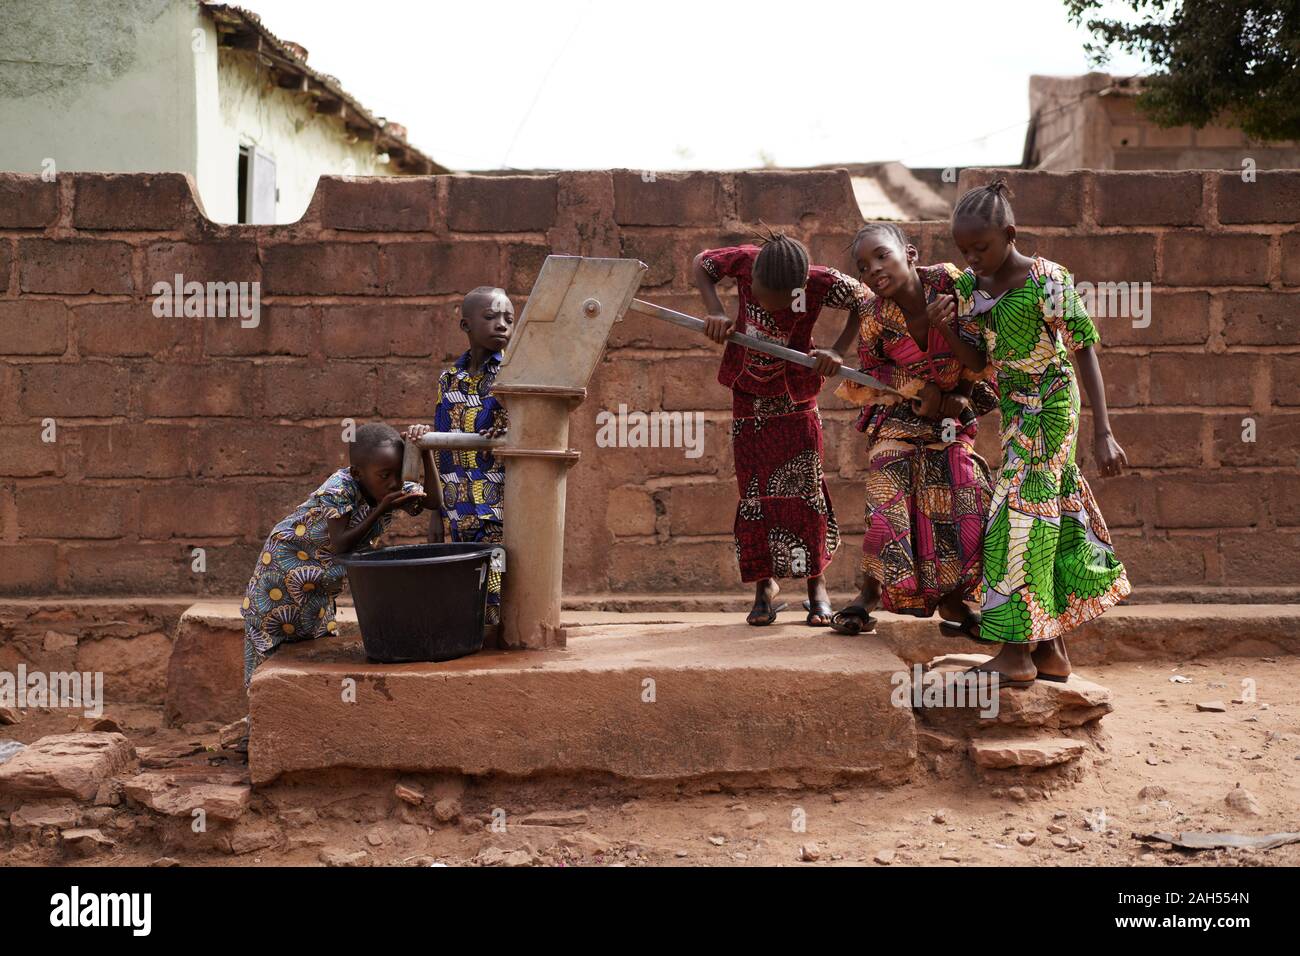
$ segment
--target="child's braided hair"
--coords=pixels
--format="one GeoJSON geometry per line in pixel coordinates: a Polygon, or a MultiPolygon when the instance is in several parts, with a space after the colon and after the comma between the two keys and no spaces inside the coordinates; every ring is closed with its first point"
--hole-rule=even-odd
{"type": "Polygon", "coordinates": [[[904,249],[910,244],[910,240],[898,225],[892,222],[880,221],[867,223],[858,230],[848,247],[849,252],[853,249],[866,237],[870,235],[884,235],[894,240],[904,249]]]}
{"type": "Polygon", "coordinates": [[[774,291],[785,292],[803,288],[807,282],[809,271],[809,255],[805,246],[798,240],[761,224],[763,229],[754,233],[761,248],[755,260],[752,274],[765,287],[774,291]]]}
{"type": "Polygon", "coordinates": [[[1007,180],[1003,177],[999,177],[987,185],[969,190],[960,197],[954,207],[953,219],[960,217],[970,217],[996,227],[1015,224],[1014,216],[1009,200],[1011,194],[1007,180]]]}

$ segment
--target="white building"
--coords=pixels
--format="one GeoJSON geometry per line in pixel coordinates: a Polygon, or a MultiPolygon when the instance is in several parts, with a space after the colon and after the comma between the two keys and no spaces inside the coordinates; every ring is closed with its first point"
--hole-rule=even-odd
{"type": "Polygon", "coordinates": [[[33,173],[46,171],[183,172],[193,176],[207,216],[216,222],[293,222],[304,213],[320,175],[392,175],[442,173],[449,171],[409,144],[402,127],[370,113],[342,89],[336,79],[308,67],[306,49],[273,36],[254,14],[234,6],[190,0],[4,0],[0,5],[0,170],[33,173]]]}

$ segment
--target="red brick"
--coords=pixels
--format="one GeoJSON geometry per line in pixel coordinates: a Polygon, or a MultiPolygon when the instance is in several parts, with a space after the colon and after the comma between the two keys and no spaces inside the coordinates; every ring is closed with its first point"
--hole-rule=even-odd
{"type": "Polygon", "coordinates": [[[387,295],[420,295],[465,293],[480,285],[498,285],[499,245],[493,241],[462,241],[458,242],[411,242],[389,243],[382,246],[382,290],[387,295]]]}
{"type": "Polygon", "coordinates": [[[261,550],[262,537],[256,543],[248,542],[225,545],[204,544],[206,570],[202,573],[194,573],[192,563],[193,543],[182,544],[182,558],[180,570],[183,589],[192,590],[197,585],[200,593],[227,597],[233,594],[243,594],[261,550]]]}
{"type": "Polygon", "coordinates": [[[150,485],[142,502],[139,534],[144,538],[158,540],[171,538],[194,539],[247,536],[254,529],[255,507],[260,488],[233,484],[213,484],[170,483],[150,485]]]}
{"type": "Polygon", "coordinates": [[[324,307],[322,311],[321,340],[325,354],[332,357],[391,356],[428,356],[433,354],[435,338],[435,319],[442,310],[435,306],[420,305],[412,306],[393,303],[357,303],[324,307]]]}
{"type": "Polygon", "coordinates": [[[1272,359],[1272,373],[1273,399],[1275,404],[1287,406],[1300,405],[1300,355],[1274,355],[1272,359]]]}
{"type": "Polygon", "coordinates": [[[333,229],[377,232],[426,231],[434,229],[438,221],[437,179],[430,177],[378,177],[359,179],[344,179],[332,176],[319,178],[317,189],[322,225],[333,229]]]}
{"type": "Polygon", "coordinates": [[[197,459],[198,464],[197,475],[201,478],[217,478],[241,475],[261,475],[276,476],[309,474],[321,470],[319,458],[320,430],[313,428],[245,422],[240,424],[209,424],[199,431],[197,459]]]}
{"type": "Polygon", "coordinates": [[[1224,224],[1250,223],[1295,223],[1300,220],[1300,172],[1292,170],[1257,171],[1253,182],[1244,181],[1240,172],[1219,174],[1218,219],[1224,224]]]}
{"type": "MultiPolygon", "coordinates": [[[[1117,440],[1124,449],[1131,468],[1197,467],[1202,464],[1201,431],[1203,416],[1196,413],[1143,412],[1135,415],[1111,415],[1111,426],[1117,440]]],[[[1085,464],[1090,477],[1095,472],[1092,468],[1092,451],[1094,435],[1091,417],[1087,416],[1079,431],[1078,456],[1081,464],[1085,464]]]]}
{"type": "Polygon", "coordinates": [[[853,192],[850,178],[846,170],[827,171],[776,171],[740,172],[735,174],[739,220],[749,223],[763,222],[774,225],[801,225],[805,216],[814,217],[821,230],[838,226],[841,231],[856,228],[861,222],[861,213],[853,192]]]}
{"type": "Polygon", "coordinates": [[[150,544],[115,543],[65,546],[62,551],[67,570],[65,588],[75,594],[172,594],[194,590],[194,577],[190,571],[191,554],[188,546],[172,543],[150,544]]]}
{"type": "Polygon", "coordinates": [[[1300,285],[1300,232],[1292,232],[1282,235],[1282,280],[1285,284],[1293,286],[1300,285]]]}
{"type": "Polygon", "coordinates": [[[1286,294],[1275,292],[1239,292],[1224,295],[1224,337],[1228,345],[1300,345],[1300,294],[1286,294]]]}
{"type": "Polygon", "coordinates": [[[1155,492],[1154,522],[1157,528],[1212,528],[1254,526],[1259,522],[1261,505],[1268,495],[1270,484],[1268,475],[1251,474],[1241,477],[1225,477],[1202,473],[1192,476],[1158,476],[1154,478],[1155,492]]]}
{"type": "Polygon", "coordinates": [[[306,242],[299,244],[277,244],[263,247],[264,292],[274,294],[375,294],[380,288],[379,248],[375,243],[325,242],[306,242]]]}
{"type": "Polygon", "coordinates": [[[550,228],[555,223],[557,203],[557,179],[553,176],[511,176],[457,176],[449,178],[448,221],[451,229],[461,232],[493,232],[504,233],[542,231],[550,228]]]}
{"type": "Polygon", "coordinates": [[[22,369],[19,408],[26,414],[43,418],[48,416],[58,418],[102,417],[125,414],[128,406],[129,371],[125,368],[98,362],[77,364],[54,363],[34,365],[22,369]]]}
{"type": "Polygon", "coordinates": [[[1219,541],[1226,584],[1242,586],[1280,585],[1293,586],[1300,580],[1300,534],[1290,531],[1261,529],[1253,532],[1220,532],[1219,541]]]}
{"type": "Polygon", "coordinates": [[[671,487],[666,496],[666,509],[669,521],[669,533],[677,544],[691,536],[732,534],[738,503],[738,491],[735,481],[718,480],[701,483],[680,484],[671,487]]]}
{"type": "Polygon", "coordinates": [[[161,358],[194,353],[200,320],[192,318],[156,318],[148,302],[136,300],[128,302],[92,303],[73,308],[79,352],[82,356],[154,356],[161,358]]]}
{"type": "Polygon", "coordinates": [[[39,175],[0,173],[0,229],[39,229],[54,224],[58,215],[58,187],[56,181],[44,182],[39,175]]]}
{"type": "Polygon", "coordinates": [[[200,217],[190,184],[184,174],[170,173],[95,174],[79,173],[74,176],[75,188],[73,223],[76,228],[93,230],[160,231],[175,229],[195,221],[200,217]]]}
{"type": "Polygon", "coordinates": [[[505,258],[506,280],[504,287],[510,295],[530,295],[551,250],[546,246],[522,243],[512,243],[505,248],[505,258]]]}
{"type": "Polygon", "coordinates": [[[6,595],[49,594],[57,590],[57,572],[58,554],[56,545],[24,542],[20,544],[0,544],[0,592],[6,595]]]}
{"type": "Polygon", "coordinates": [[[1136,283],[1154,281],[1154,236],[1141,234],[1125,235],[1059,236],[1044,237],[1039,241],[1017,238],[1017,247],[1027,255],[1038,254],[1062,265],[1071,272],[1076,282],[1087,281],[1094,283],[1106,281],[1136,283]]]}
{"type": "Polygon", "coordinates": [[[1232,353],[1210,357],[1200,354],[1178,353],[1156,353],[1150,356],[1150,403],[1154,405],[1177,405],[1248,406],[1252,403],[1255,377],[1262,371],[1261,359],[1253,355],[1232,353]]]}
{"type": "Polygon", "coordinates": [[[689,282],[691,262],[695,254],[709,247],[704,245],[689,251],[675,236],[658,231],[642,232],[624,232],[621,239],[622,257],[642,260],[649,268],[642,276],[640,288],[646,290],[664,286],[682,287],[689,282]]]}
{"type": "Polygon", "coordinates": [[[193,243],[162,241],[148,246],[145,256],[145,285],[152,291],[156,282],[164,282],[170,287],[175,285],[175,275],[181,275],[184,282],[256,282],[261,280],[261,267],[255,242],[227,242],[193,243]]]}
{"type": "Polygon", "coordinates": [[[1163,239],[1160,281],[1169,285],[1206,286],[1266,284],[1268,279],[1270,237],[1265,235],[1211,234],[1190,231],[1166,234],[1163,239]]]}
{"type": "Polygon", "coordinates": [[[67,538],[72,539],[117,538],[122,536],[125,517],[131,509],[135,493],[133,489],[83,485],[71,486],[62,483],[53,485],[21,486],[14,491],[22,538],[67,538]]]}
{"type": "Polygon", "coordinates": [[[1108,527],[1112,529],[1143,526],[1145,516],[1150,513],[1153,481],[1146,476],[1131,471],[1115,477],[1092,476],[1087,479],[1099,503],[1108,527]]]}
{"type": "Polygon", "coordinates": [[[1163,345],[1186,344],[1203,345],[1208,341],[1210,325],[1209,311],[1210,297],[1207,292],[1171,292],[1164,290],[1153,290],[1150,298],[1142,300],[1150,323],[1145,327],[1134,327],[1135,318],[1096,319],[1103,343],[1110,345],[1129,345],[1155,347],[1163,345]]]}
{"type": "Polygon", "coordinates": [[[160,478],[185,476],[189,473],[188,438],[190,426],[161,424],[115,424],[102,426],[86,426],[78,429],[85,476],[95,478],[160,478]]]}
{"type": "Polygon", "coordinates": [[[397,420],[431,422],[436,405],[437,386],[441,369],[432,363],[428,365],[406,365],[386,367],[382,372],[378,387],[377,402],[377,414],[382,420],[389,421],[397,420]]]}
{"type": "Polygon", "coordinates": [[[1118,531],[1112,537],[1117,557],[1124,563],[1131,582],[1137,587],[1155,585],[1175,584],[1185,586],[1203,583],[1206,577],[1207,555],[1217,550],[1214,535],[1177,535],[1145,533],[1134,531],[1118,531]]]}
{"type": "Polygon", "coordinates": [[[849,480],[828,478],[828,488],[832,504],[841,533],[846,534],[860,534],[864,531],[865,519],[865,482],[861,477],[849,480]]]}
{"type": "Polygon", "coordinates": [[[10,286],[10,280],[11,264],[13,260],[12,247],[11,242],[0,237],[0,294],[6,294],[10,286]]]}
{"type": "Polygon", "coordinates": [[[1083,190],[1086,174],[1082,172],[1021,171],[997,169],[972,168],[961,170],[956,191],[958,198],[971,189],[986,185],[999,177],[1007,178],[1010,188],[1010,201],[1017,224],[1032,225],[1076,225],[1082,220],[1083,190]]]}
{"type": "Polygon", "coordinates": [[[683,448],[600,448],[595,446],[596,423],[594,414],[584,420],[576,416],[571,424],[570,444],[583,452],[579,467],[594,467],[605,473],[612,484],[640,484],[648,480],[687,475],[713,476],[723,481],[735,481],[731,449],[730,420],[706,419],[702,445],[702,456],[695,458],[686,457],[683,448]]]}
{"type": "Polygon", "coordinates": [[[597,365],[590,382],[588,399],[571,420],[575,428],[580,421],[591,421],[593,430],[597,428],[595,417],[602,409],[617,413],[620,404],[625,404],[630,411],[648,411],[666,407],[663,402],[664,361],[651,359],[611,359],[607,357],[597,365]]]}
{"type": "Polygon", "coordinates": [[[66,306],[59,300],[20,299],[16,300],[0,301],[0,355],[62,355],[66,351],[68,339],[66,306]]]}
{"type": "MultiPolygon", "coordinates": [[[[616,536],[645,536],[654,534],[657,511],[655,497],[648,490],[627,486],[609,489],[606,507],[605,526],[609,533],[616,536]]],[[[585,504],[590,510],[590,501],[585,504]]]]}
{"type": "Polygon", "coordinates": [[[196,417],[216,416],[249,417],[253,415],[258,393],[257,370],[250,365],[238,362],[216,362],[200,365],[146,365],[136,371],[134,386],[137,406],[145,417],[196,417]]]}
{"type": "Polygon", "coordinates": [[[133,292],[135,287],[132,276],[132,249],[127,243],[115,241],[52,239],[24,239],[18,243],[19,275],[19,291],[29,293],[67,293],[74,294],[101,293],[108,294],[133,292]]]}
{"type": "Polygon", "coordinates": [[[208,356],[261,356],[284,355],[307,356],[319,338],[320,319],[318,307],[262,303],[258,325],[245,327],[239,319],[214,319],[200,323],[204,354],[208,356]]]}
{"type": "Polygon", "coordinates": [[[1214,454],[1222,467],[1281,466],[1300,470],[1300,446],[1296,437],[1300,432],[1300,414],[1275,413],[1261,414],[1250,412],[1216,416],[1213,427],[1214,454]],[[1254,422],[1254,442],[1242,440],[1247,428],[1242,422],[1248,418],[1254,422]]]}
{"type": "Polygon", "coordinates": [[[622,225],[691,225],[712,226],[727,217],[720,177],[712,173],[666,173],[619,170],[613,173],[615,200],[615,221],[622,225]]]}
{"type": "Polygon", "coordinates": [[[63,451],[68,433],[61,426],[56,426],[54,443],[42,441],[43,426],[36,422],[17,426],[0,426],[0,448],[4,448],[4,454],[0,456],[0,477],[32,477],[46,475],[61,475],[63,471],[63,451]]]}
{"type": "Polygon", "coordinates": [[[1099,172],[1094,175],[1095,191],[1095,217],[1102,226],[1191,225],[1200,222],[1203,199],[1203,182],[1200,172],[1099,172]]]}
{"type": "MultiPolygon", "coordinates": [[[[1141,403],[1140,377],[1142,368],[1151,360],[1147,357],[1118,353],[1107,353],[1101,360],[1108,408],[1133,406],[1141,403]]],[[[1082,400],[1086,402],[1086,392],[1082,400]]],[[[1080,383],[1080,392],[1084,391],[1080,383]]]]}
{"type": "Polygon", "coordinates": [[[700,592],[742,588],[733,542],[729,538],[724,541],[688,541],[678,540],[652,545],[641,543],[614,543],[610,549],[608,572],[609,587],[613,590],[700,592]]]}
{"type": "Polygon", "coordinates": [[[375,413],[376,369],[372,365],[346,362],[334,362],[320,367],[297,363],[286,365],[267,365],[262,371],[263,382],[261,412],[264,417],[297,419],[329,417],[365,419],[375,413]]]}
{"type": "Polygon", "coordinates": [[[1278,525],[1287,526],[1300,525],[1300,475],[1292,474],[1276,474],[1270,476],[1271,486],[1268,498],[1270,512],[1278,525]]]}
{"type": "Polygon", "coordinates": [[[716,382],[721,355],[700,356],[681,356],[657,363],[663,380],[662,395],[662,408],[670,410],[684,409],[697,410],[730,410],[732,406],[732,391],[716,382]]]}
{"type": "MultiPolygon", "coordinates": [[[[812,237],[809,246],[810,259],[812,263],[836,269],[854,278],[858,276],[856,263],[853,259],[851,247],[855,234],[851,232],[830,233],[820,233],[812,237]]],[[[906,230],[907,223],[898,223],[905,231],[910,241],[915,245],[919,240],[906,230]]]]}

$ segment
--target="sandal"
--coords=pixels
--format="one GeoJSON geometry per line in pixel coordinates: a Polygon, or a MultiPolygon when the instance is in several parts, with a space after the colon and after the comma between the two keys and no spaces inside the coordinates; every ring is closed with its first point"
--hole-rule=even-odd
{"type": "Polygon", "coordinates": [[[802,607],[807,610],[806,623],[812,627],[824,627],[829,626],[829,620],[833,614],[833,610],[829,602],[821,600],[816,601],[804,600],[802,607]],[[816,623],[812,620],[815,615],[827,619],[821,623],[816,623]]]}
{"type": "Polygon", "coordinates": [[[1049,674],[1039,671],[1035,680],[1039,680],[1057,683],[1067,683],[1069,679],[1069,675],[1061,675],[1049,674]]]}
{"type": "Polygon", "coordinates": [[[832,616],[830,626],[835,632],[850,636],[857,636],[865,630],[869,632],[875,629],[876,621],[869,611],[863,605],[854,603],[846,607],[832,616]]]}
{"type": "Polygon", "coordinates": [[[1011,679],[1001,672],[996,670],[992,670],[982,669],[981,665],[976,665],[963,672],[965,674],[992,674],[997,675],[997,685],[999,689],[1004,687],[1011,688],[1027,688],[1033,686],[1035,679],[1023,680],[1011,679]]]}
{"type": "Polygon", "coordinates": [[[756,602],[756,606],[747,617],[746,622],[751,626],[768,626],[776,621],[778,613],[787,607],[785,601],[773,607],[767,600],[762,602],[756,602]],[[767,606],[766,617],[755,617],[756,613],[761,615],[760,606],[767,606]]]}
{"type": "Polygon", "coordinates": [[[970,612],[969,616],[960,623],[944,620],[940,620],[939,627],[941,633],[951,637],[963,637],[979,643],[992,644],[998,643],[981,637],[979,631],[983,619],[979,612],[970,612]]]}

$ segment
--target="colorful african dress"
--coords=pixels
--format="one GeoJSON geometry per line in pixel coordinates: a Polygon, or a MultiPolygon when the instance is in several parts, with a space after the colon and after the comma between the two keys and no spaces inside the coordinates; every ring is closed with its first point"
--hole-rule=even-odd
{"type": "MultiPolygon", "coordinates": [[[[726,345],[717,381],[733,390],[733,453],[740,496],[734,526],[735,544],[742,580],[750,583],[767,578],[800,578],[821,575],[839,545],[840,537],[823,471],[822,423],[815,398],[824,381],[815,371],[732,343],[726,345]]],[[[811,266],[802,309],[770,314],[752,298],[751,278],[757,245],[705,250],[700,263],[713,280],[734,277],[740,302],[736,330],[805,353],[813,347],[813,328],[823,307],[857,311],[867,294],[861,284],[831,268],[811,266]]]]}
{"type": "MultiPolygon", "coordinates": [[[[963,599],[975,598],[982,578],[983,529],[991,494],[989,467],[973,449],[980,416],[996,407],[996,393],[986,381],[971,384],[970,406],[959,420],[927,419],[916,414],[909,400],[844,380],[835,394],[865,407],[854,426],[867,435],[866,508],[862,571],[881,585],[882,603],[886,610],[929,617],[943,598],[956,591],[963,599]]],[[[916,394],[925,383],[934,383],[945,392],[956,390],[964,378],[970,379],[939,329],[930,326],[924,350],[909,333],[905,315],[892,298],[874,297],[863,306],[858,352],[861,370],[905,394],[916,394]]],[[[955,295],[955,281],[962,273],[950,263],[917,268],[927,302],[939,295],[955,295]]],[[[958,326],[961,336],[975,345],[979,322],[969,317],[958,326]]]]}
{"type": "MultiPolygon", "coordinates": [[[[347,516],[349,529],[365,520],[371,507],[358,481],[347,466],[335,472],[288,516],[273,528],[264,545],[247,588],[242,607],[245,630],[245,684],[249,684],[254,669],[282,643],[319,638],[337,631],[335,600],[345,581],[346,569],[336,561],[328,530],[328,520],[347,516]]],[[[356,550],[373,550],[395,515],[391,510],[375,522],[369,540],[356,550]]],[[[422,485],[410,481],[403,483],[403,491],[424,494],[422,485]]]]}
{"type": "Polygon", "coordinates": [[[1124,565],[1117,559],[1102,514],[1075,460],[1081,397],[1068,353],[1098,342],[1100,338],[1075,289],[1070,272],[1058,264],[1036,256],[1024,284],[993,299],[977,289],[976,276],[968,270],[958,278],[959,313],[976,317],[1001,395],[1003,464],[993,494],[984,540],[984,587],[982,637],[1001,642],[1036,642],[1054,639],[1098,616],[1130,592],[1124,565]]]}
{"type": "MultiPolygon", "coordinates": [[[[503,539],[504,466],[490,450],[439,450],[436,454],[436,465],[441,484],[444,514],[451,542],[500,543],[503,539]]],[[[470,373],[471,352],[467,351],[440,378],[433,427],[435,431],[474,433],[504,431],[505,409],[490,392],[500,368],[502,353],[496,352],[488,356],[478,371],[470,373]]],[[[488,601],[485,621],[489,624],[499,624],[502,577],[499,571],[490,571],[488,579],[488,601]]]]}

